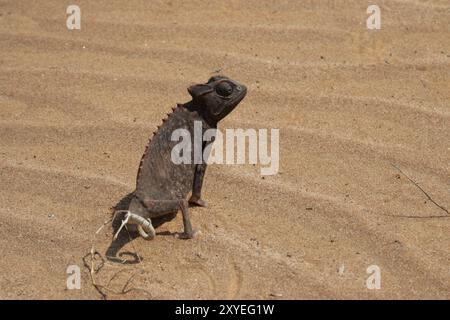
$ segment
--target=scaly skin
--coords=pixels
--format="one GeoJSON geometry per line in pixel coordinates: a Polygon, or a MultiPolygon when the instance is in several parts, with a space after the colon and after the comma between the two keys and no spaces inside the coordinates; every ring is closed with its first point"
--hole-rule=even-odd
{"type": "MultiPolygon", "coordinates": [[[[192,228],[189,216],[189,203],[194,205],[205,206],[201,193],[204,176],[207,166],[205,162],[199,164],[176,164],[172,161],[171,156],[172,148],[180,142],[171,140],[172,133],[177,129],[184,129],[189,131],[192,140],[194,136],[194,122],[199,121],[202,125],[202,134],[209,129],[217,129],[218,122],[231,112],[246,95],[246,87],[226,77],[217,76],[211,78],[208,83],[191,86],[188,90],[193,99],[188,103],[177,106],[162,123],[149,142],[141,160],[137,176],[136,189],[133,194],[128,210],[130,218],[127,222],[132,225],[137,225],[139,233],[146,239],[151,239],[156,235],[150,219],[177,212],[181,209],[183,217],[184,231],[180,237],[187,239],[192,238],[195,233],[192,228]],[[189,201],[185,197],[192,191],[189,201]]],[[[208,144],[203,142],[202,151],[208,144]]]]}

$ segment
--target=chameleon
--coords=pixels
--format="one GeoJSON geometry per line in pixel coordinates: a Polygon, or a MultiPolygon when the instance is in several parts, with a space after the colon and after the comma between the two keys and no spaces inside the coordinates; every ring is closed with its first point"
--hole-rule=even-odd
{"type": "Polygon", "coordinates": [[[213,76],[204,84],[191,85],[187,90],[193,100],[183,104],[177,104],[162,122],[149,141],[140,162],[136,180],[136,187],[131,196],[128,210],[119,210],[126,213],[121,226],[116,233],[115,238],[125,225],[129,226],[131,230],[137,230],[144,239],[150,240],[154,238],[156,233],[151,220],[181,211],[183,220],[184,231],[176,235],[183,239],[192,239],[196,233],[192,227],[189,215],[189,205],[205,207],[206,203],[201,196],[203,182],[207,164],[204,150],[215,140],[201,142],[202,161],[190,161],[190,163],[175,163],[171,157],[173,148],[178,142],[172,140],[172,133],[178,129],[186,130],[193,138],[196,122],[201,122],[202,134],[208,129],[217,130],[218,123],[230,113],[245,98],[247,91],[247,87],[225,76],[213,76]],[[190,192],[190,198],[186,200],[190,192]]]}

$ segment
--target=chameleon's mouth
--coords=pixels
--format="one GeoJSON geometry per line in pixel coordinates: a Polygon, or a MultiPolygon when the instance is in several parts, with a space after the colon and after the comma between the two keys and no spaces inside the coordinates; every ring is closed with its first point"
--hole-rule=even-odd
{"type": "Polygon", "coordinates": [[[247,92],[247,87],[243,85],[241,85],[242,89],[242,99],[246,96],[247,92]]]}
{"type": "Polygon", "coordinates": [[[243,85],[240,85],[236,88],[241,88],[237,90],[240,90],[241,92],[235,101],[235,103],[236,105],[240,103],[245,97],[247,93],[247,87],[243,85]]]}

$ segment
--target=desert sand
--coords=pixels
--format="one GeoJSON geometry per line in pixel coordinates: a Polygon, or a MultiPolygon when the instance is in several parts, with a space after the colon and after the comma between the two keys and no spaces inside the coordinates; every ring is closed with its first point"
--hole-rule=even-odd
{"type": "Polygon", "coordinates": [[[205,82],[212,74],[222,73],[247,85],[249,94],[219,128],[278,128],[280,132],[280,173],[262,178],[258,165],[215,165],[208,167],[203,190],[209,208],[191,208],[191,221],[201,234],[193,240],[178,240],[172,235],[182,229],[181,215],[157,228],[158,236],[151,242],[138,237],[115,248],[125,263],[106,261],[102,268],[96,255],[94,278],[110,299],[405,299],[450,299],[450,215],[443,209],[450,209],[450,42],[450,1],[376,1],[381,9],[381,30],[366,29],[368,1],[130,1],[75,1],[81,10],[81,30],[66,29],[66,1],[1,1],[0,6],[0,258],[0,299],[102,299],[102,295],[93,287],[83,256],[89,265],[92,245],[105,258],[114,233],[109,223],[95,236],[97,229],[112,216],[109,209],[134,189],[137,167],[149,137],[174,105],[191,100],[185,88],[192,84],[205,82]],[[81,271],[81,290],[67,290],[67,267],[77,264],[81,271]],[[381,272],[381,290],[366,288],[367,267],[377,265],[381,272]]]}

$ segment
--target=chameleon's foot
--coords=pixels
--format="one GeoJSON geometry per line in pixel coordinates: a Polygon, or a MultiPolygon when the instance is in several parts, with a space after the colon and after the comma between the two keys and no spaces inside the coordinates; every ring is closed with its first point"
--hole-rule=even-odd
{"type": "Polygon", "coordinates": [[[189,204],[201,207],[207,207],[207,203],[203,200],[201,198],[191,197],[189,200],[189,204]]]}
{"type": "Polygon", "coordinates": [[[177,233],[175,234],[175,238],[179,239],[188,240],[186,239],[191,239],[195,238],[201,234],[201,231],[195,230],[190,233],[182,232],[184,233],[177,233]]]}

